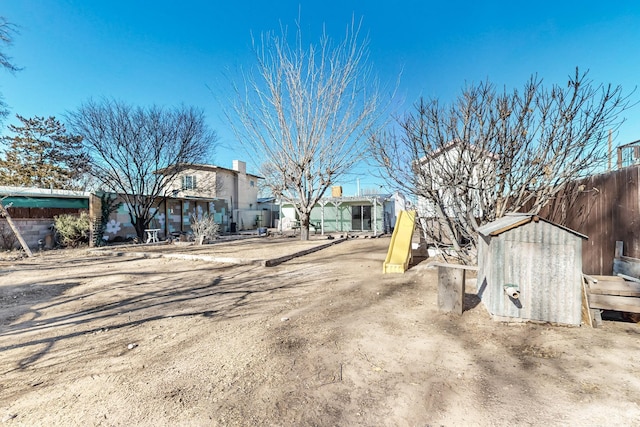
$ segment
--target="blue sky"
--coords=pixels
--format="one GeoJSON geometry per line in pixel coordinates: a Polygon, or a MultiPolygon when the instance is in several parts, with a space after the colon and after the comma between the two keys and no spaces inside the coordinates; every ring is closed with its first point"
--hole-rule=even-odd
{"type": "MultiPolygon", "coordinates": [[[[228,76],[239,68],[252,65],[251,35],[293,24],[300,14],[303,29],[313,42],[325,24],[328,33],[340,37],[353,16],[363,19],[363,29],[370,41],[370,61],[381,82],[393,83],[402,70],[399,92],[404,102],[399,111],[407,111],[421,95],[448,101],[457,95],[464,84],[488,79],[499,86],[521,87],[533,72],[549,83],[564,83],[577,66],[588,71],[593,82],[619,84],[629,93],[640,82],[640,2],[562,1],[515,2],[511,1],[349,1],[254,1],[234,2],[178,0],[137,1],[133,0],[0,0],[0,14],[19,27],[13,46],[5,50],[23,70],[15,75],[0,71],[0,90],[13,115],[62,117],[66,111],[73,110],[89,98],[112,97],[137,105],[193,105],[205,109],[210,126],[218,132],[221,141],[212,162],[230,168],[232,159],[243,157],[221,112],[220,101],[224,102],[228,76]]],[[[616,138],[615,145],[640,139],[640,105],[626,112],[627,121],[616,138]]],[[[357,179],[362,187],[377,187],[380,183],[362,167],[340,180],[346,195],[354,194],[357,179]]],[[[632,98],[640,101],[640,90],[632,98]]]]}

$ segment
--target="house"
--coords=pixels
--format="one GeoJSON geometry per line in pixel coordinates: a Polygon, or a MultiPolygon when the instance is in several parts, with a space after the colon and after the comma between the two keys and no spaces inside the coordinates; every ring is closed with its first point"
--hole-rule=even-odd
{"type": "MultiPolygon", "coordinates": [[[[405,209],[406,201],[400,193],[356,196],[337,196],[342,193],[333,191],[332,196],[320,199],[313,209],[310,218],[311,229],[317,233],[370,232],[375,234],[390,233],[395,225],[396,218],[400,211],[405,209]]],[[[282,231],[290,230],[298,226],[298,220],[293,203],[282,201],[280,205],[281,215],[277,228],[282,231]]]]}
{"type": "Polygon", "coordinates": [[[483,207],[488,201],[485,189],[490,188],[495,178],[495,166],[499,157],[495,154],[474,145],[457,141],[452,141],[419,160],[418,192],[417,211],[421,219],[435,218],[439,217],[439,209],[443,210],[445,215],[449,217],[456,217],[462,212],[471,214],[475,217],[483,217],[483,207]],[[424,194],[433,194],[433,197],[425,197],[424,194]],[[436,197],[440,203],[436,203],[436,197]]]}
{"type": "MultiPolygon", "coordinates": [[[[215,221],[221,225],[221,232],[251,229],[261,226],[262,211],[258,207],[257,200],[259,176],[246,173],[246,163],[235,160],[233,164],[233,170],[211,165],[188,165],[169,183],[166,200],[162,201],[151,212],[156,214],[149,227],[157,230],[162,239],[174,234],[188,233],[190,229],[190,218],[192,214],[208,213],[214,216],[215,221]]],[[[100,219],[101,200],[99,195],[85,192],[51,189],[12,187],[0,187],[0,198],[29,246],[34,248],[39,246],[40,242],[50,239],[54,217],[61,214],[78,214],[86,211],[94,223],[92,233],[100,219]]],[[[106,228],[103,238],[108,241],[122,241],[136,238],[136,231],[132,224],[127,205],[121,195],[113,195],[120,202],[105,224],[106,228]]],[[[8,227],[5,220],[0,217],[0,246],[15,246],[12,232],[7,231],[8,227]]],[[[162,174],[163,170],[156,172],[162,174]]]]}
{"type": "MultiPolygon", "coordinates": [[[[59,215],[66,214],[78,215],[85,212],[90,216],[92,223],[90,242],[94,243],[94,233],[101,219],[101,197],[104,193],[95,194],[88,192],[64,190],[0,186],[0,199],[29,247],[36,248],[40,246],[51,247],[52,243],[54,218],[59,215]]],[[[229,209],[226,201],[214,198],[194,197],[169,197],[150,211],[156,214],[149,227],[158,230],[161,237],[165,238],[172,234],[189,232],[192,213],[198,215],[206,212],[214,217],[215,222],[223,225],[222,231],[228,231],[228,218],[229,209]]],[[[114,198],[117,205],[116,211],[111,212],[105,226],[103,239],[109,242],[130,240],[136,237],[136,231],[131,222],[128,207],[121,196],[110,193],[109,197],[114,198]]],[[[0,250],[18,246],[17,240],[8,226],[6,219],[0,217],[0,250]]]]}
{"type": "MultiPolygon", "coordinates": [[[[157,231],[159,237],[163,239],[191,232],[191,219],[193,215],[200,216],[205,213],[212,216],[215,222],[221,225],[220,232],[229,232],[229,208],[226,200],[206,197],[169,197],[164,200],[159,201],[158,205],[149,211],[154,216],[148,227],[157,231]]],[[[105,227],[103,238],[107,242],[133,240],[137,235],[129,213],[129,207],[121,196],[113,194],[109,197],[114,197],[117,207],[115,211],[111,212],[105,227]]],[[[97,213],[91,216],[94,222],[99,221],[98,214],[101,210],[101,198],[95,195],[91,198],[92,204],[91,211],[97,213]]]]}
{"type": "MultiPolygon", "coordinates": [[[[617,147],[617,168],[620,169],[634,165],[640,164],[640,139],[632,142],[617,147]]],[[[609,157],[609,169],[611,169],[611,161],[613,160],[609,157]]]]}
{"type": "MultiPolygon", "coordinates": [[[[231,211],[223,223],[228,224],[230,231],[253,229],[264,225],[261,217],[262,211],[258,206],[258,180],[264,179],[257,175],[246,172],[246,162],[234,160],[232,169],[225,168],[213,165],[197,164],[182,165],[181,169],[167,186],[167,191],[172,197],[201,198],[225,200],[231,211]]],[[[162,174],[167,172],[166,168],[156,172],[162,174]]]]}

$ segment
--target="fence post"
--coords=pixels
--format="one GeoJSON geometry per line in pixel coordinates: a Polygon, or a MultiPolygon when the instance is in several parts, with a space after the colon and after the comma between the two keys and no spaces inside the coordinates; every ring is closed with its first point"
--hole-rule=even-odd
{"type": "Polygon", "coordinates": [[[463,315],[464,306],[465,284],[466,270],[461,268],[452,268],[441,265],[438,268],[438,310],[446,312],[452,312],[459,315],[463,315]]]}
{"type": "Polygon", "coordinates": [[[33,255],[25,240],[23,238],[17,227],[13,221],[7,210],[5,209],[0,200],[0,215],[6,218],[7,222],[11,228],[21,244],[24,250],[30,258],[33,255]]]}

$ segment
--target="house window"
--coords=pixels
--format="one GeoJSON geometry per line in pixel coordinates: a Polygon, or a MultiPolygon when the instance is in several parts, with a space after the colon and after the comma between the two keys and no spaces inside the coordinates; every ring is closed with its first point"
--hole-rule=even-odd
{"type": "Polygon", "coordinates": [[[255,185],[253,180],[250,180],[250,187],[254,187],[254,185],[255,185]]]}
{"type": "Polygon", "coordinates": [[[182,189],[185,190],[191,190],[196,189],[196,177],[192,175],[186,175],[182,177],[182,189]]]}

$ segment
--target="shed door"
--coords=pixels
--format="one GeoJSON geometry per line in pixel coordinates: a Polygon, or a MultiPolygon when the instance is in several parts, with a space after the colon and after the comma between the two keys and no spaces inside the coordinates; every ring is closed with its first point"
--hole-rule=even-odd
{"type": "Polygon", "coordinates": [[[352,206],[352,230],[361,231],[366,231],[371,230],[371,205],[367,206],[352,206]]]}

